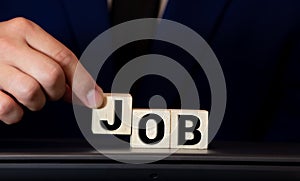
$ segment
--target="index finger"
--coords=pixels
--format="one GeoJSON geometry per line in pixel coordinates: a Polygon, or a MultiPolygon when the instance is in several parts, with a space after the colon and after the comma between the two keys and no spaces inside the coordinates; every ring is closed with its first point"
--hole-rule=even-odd
{"type": "Polygon", "coordinates": [[[58,63],[62,68],[65,74],[67,83],[69,84],[77,97],[86,105],[92,108],[97,108],[101,106],[103,101],[103,93],[101,88],[96,84],[94,80],[78,60],[76,56],[66,47],[61,43],[37,25],[32,22],[29,23],[33,23],[29,31],[24,32],[25,34],[25,39],[28,44],[33,48],[39,51],[48,56],[58,63]],[[78,76],[76,78],[76,83],[73,88],[73,82],[75,71],[78,76]]]}

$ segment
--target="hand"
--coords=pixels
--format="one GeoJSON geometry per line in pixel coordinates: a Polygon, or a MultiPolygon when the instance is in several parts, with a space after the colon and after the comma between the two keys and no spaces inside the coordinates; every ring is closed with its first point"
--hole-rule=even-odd
{"type": "Polygon", "coordinates": [[[92,78],[79,62],[75,55],[71,51],[33,22],[23,18],[16,18],[2,23],[0,23],[0,119],[6,123],[11,124],[19,121],[23,115],[23,111],[20,105],[21,104],[33,111],[40,110],[44,105],[47,99],[52,100],[57,100],[63,97],[70,100],[71,89],[83,104],[92,108],[100,107],[103,101],[103,93],[100,87],[97,86],[92,78]],[[77,87],[72,87],[73,77],[76,68],[80,78],[80,84],[76,83],[77,87]]]}

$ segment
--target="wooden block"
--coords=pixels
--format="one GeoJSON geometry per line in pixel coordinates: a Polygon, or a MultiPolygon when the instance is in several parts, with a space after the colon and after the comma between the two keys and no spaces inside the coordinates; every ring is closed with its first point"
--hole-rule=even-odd
{"type": "Polygon", "coordinates": [[[170,111],[162,109],[133,109],[132,119],[132,133],[130,141],[131,148],[169,148],[170,144],[170,111]]]}
{"type": "Polygon", "coordinates": [[[203,110],[171,110],[171,148],[175,148],[198,149],[207,149],[208,143],[208,112],[203,110]]]}
{"type": "Polygon", "coordinates": [[[92,118],[92,132],[95,134],[105,134],[130,135],[131,133],[131,129],[132,107],[132,98],[130,94],[121,94],[112,93],[108,94],[104,94],[105,96],[105,105],[103,108],[97,109],[93,109],[92,118]]]}

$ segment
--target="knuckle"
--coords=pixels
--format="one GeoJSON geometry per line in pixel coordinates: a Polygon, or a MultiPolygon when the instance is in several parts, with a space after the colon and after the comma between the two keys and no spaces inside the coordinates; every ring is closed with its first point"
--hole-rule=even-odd
{"type": "Polygon", "coordinates": [[[58,61],[62,66],[67,66],[73,63],[74,59],[75,59],[75,55],[69,50],[65,48],[62,49],[56,53],[56,56],[55,54],[54,59],[58,61]]]}
{"type": "Polygon", "coordinates": [[[0,102],[0,115],[3,116],[7,115],[11,111],[13,110],[13,106],[12,102],[7,99],[2,99],[0,102]]]}
{"type": "Polygon", "coordinates": [[[51,88],[55,88],[60,81],[64,80],[64,74],[61,68],[57,65],[54,65],[48,68],[49,69],[47,73],[43,76],[46,76],[44,77],[44,81],[47,83],[47,87],[51,88]]]}
{"type": "Polygon", "coordinates": [[[11,38],[4,37],[0,37],[0,49],[2,59],[5,53],[6,55],[7,53],[8,52],[14,52],[16,50],[16,46],[13,41],[14,40],[9,39],[11,38]]]}
{"type": "Polygon", "coordinates": [[[33,111],[37,111],[43,108],[46,102],[46,100],[43,94],[41,94],[41,88],[39,84],[37,82],[33,81],[30,81],[25,84],[22,84],[22,85],[19,91],[19,95],[18,98],[19,102],[26,106],[31,110],[33,111]]]}
{"type": "Polygon", "coordinates": [[[45,83],[46,83],[46,87],[44,88],[52,90],[51,95],[49,95],[51,100],[56,100],[62,97],[64,93],[65,89],[65,78],[64,73],[60,66],[58,65],[54,65],[51,67],[49,67],[49,71],[44,75],[45,77],[43,78],[45,83]]]}
{"type": "Polygon", "coordinates": [[[8,125],[14,124],[20,122],[21,119],[23,115],[23,112],[19,113],[19,114],[16,118],[8,120],[7,120],[4,122],[8,125]]]}
{"type": "Polygon", "coordinates": [[[33,102],[37,97],[39,93],[40,89],[40,88],[39,84],[33,81],[28,81],[25,83],[20,85],[19,90],[19,98],[21,103],[25,103],[25,104],[29,102],[33,102]]]}
{"type": "Polygon", "coordinates": [[[19,30],[27,31],[33,28],[34,26],[33,22],[23,17],[19,17],[15,18],[9,21],[9,22],[11,26],[11,29],[12,27],[14,31],[15,30],[21,31],[19,30]]]}

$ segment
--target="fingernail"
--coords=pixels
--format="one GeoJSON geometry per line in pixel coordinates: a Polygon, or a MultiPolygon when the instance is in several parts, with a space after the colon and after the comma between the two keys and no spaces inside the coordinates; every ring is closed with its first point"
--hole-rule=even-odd
{"type": "Polygon", "coordinates": [[[101,106],[103,101],[101,94],[97,89],[92,89],[94,90],[90,90],[87,95],[88,106],[90,106],[92,108],[97,108],[101,106]]]}

